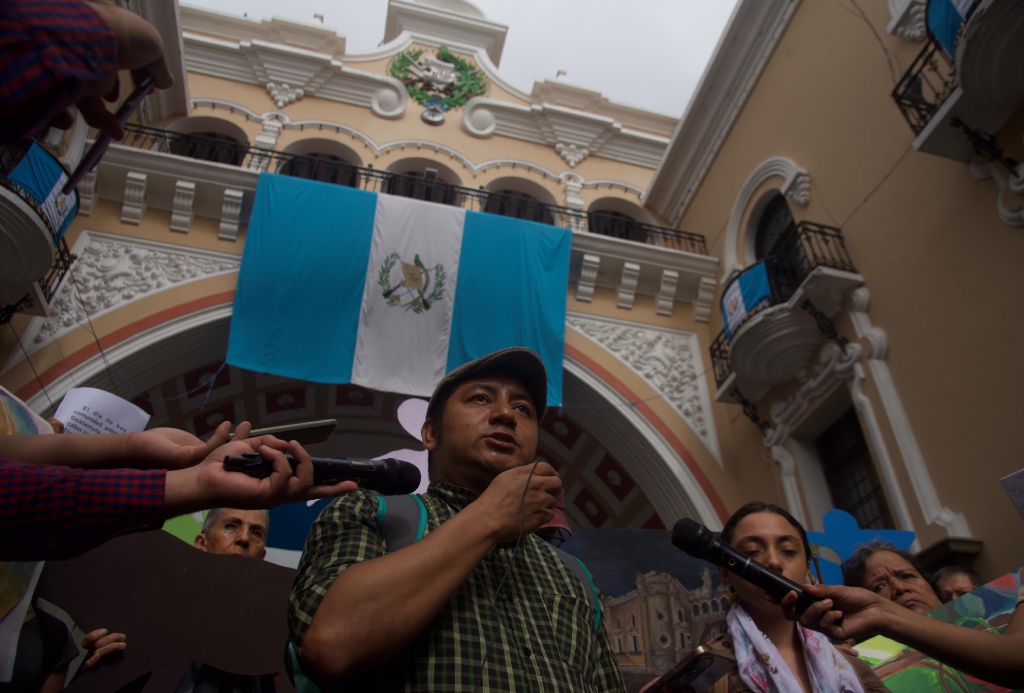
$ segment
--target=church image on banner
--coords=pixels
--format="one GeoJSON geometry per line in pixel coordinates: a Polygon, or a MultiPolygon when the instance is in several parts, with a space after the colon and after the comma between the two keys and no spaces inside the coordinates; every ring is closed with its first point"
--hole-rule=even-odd
{"type": "MultiPolygon", "coordinates": [[[[752,499],[777,503],[817,532],[830,508],[850,512],[869,539],[873,529],[908,530],[926,567],[961,562],[990,579],[1021,566],[1024,520],[999,480],[1021,470],[1024,324],[1018,305],[1024,292],[1024,5],[1013,0],[977,0],[951,19],[940,0],[860,3],[861,14],[836,1],[740,0],[697,90],[681,118],[632,108],[556,77],[522,88],[503,79],[500,64],[508,28],[461,0],[390,0],[381,46],[367,53],[346,52],[345,27],[227,15],[176,2],[128,3],[162,32],[176,86],[148,96],[126,133],[78,187],[78,214],[60,239],[5,187],[0,233],[32,272],[4,277],[0,291],[0,384],[46,417],[72,386],[108,389],[152,413],[150,426],[175,426],[205,437],[223,420],[249,420],[257,428],[334,418],[340,425],[328,441],[309,447],[316,456],[372,457],[418,446],[396,419],[407,398],[427,395],[447,368],[494,348],[520,342],[545,354],[553,395],[541,425],[540,454],[557,469],[566,489],[566,517],[572,527],[666,529],[685,516],[718,530],[731,512],[752,499]],[[396,362],[427,368],[394,379],[396,362]],[[393,331],[374,337],[362,329],[383,322],[393,331]]],[[[678,633],[719,627],[668,580],[644,582],[667,600],[665,631],[677,652],[688,648],[678,633]]],[[[623,659],[640,668],[659,629],[631,640],[627,614],[643,606],[635,594],[616,612],[623,659]]],[[[83,124],[47,145],[72,169],[90,137],[83,124]]],[[[633,56],[651,90],[673,89],[673,77],[633,56]]],[[[722,607],[715,573],[701,604],[722,607]]]]}

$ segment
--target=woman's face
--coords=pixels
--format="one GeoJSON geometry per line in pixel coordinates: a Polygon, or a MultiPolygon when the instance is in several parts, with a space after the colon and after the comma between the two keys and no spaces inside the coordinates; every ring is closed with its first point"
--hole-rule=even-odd
{"type": "MultiPolygon", "coordinates": [[[[782,516],[772,512],[765,511],[749,514],[736,525],[730,545],[738,551],[799,584],[806,582],[808,559],[798,529],[792,525],[782,516]]],[[[722,576],[724,581],[732,585],[739,601],[750,614],[760,613],[783,617],[777,601],[760,588],[730,573],[723,571],[722,576]]]]}
{"type": "Polygon", "coordinates": [[[919,613],[925,613],[941,605],[941,603],[927,580],[915,569],[911,563],[898,554],[885,550],[876,552],[867,558],[862,586],[888,599],[919,613]]]}

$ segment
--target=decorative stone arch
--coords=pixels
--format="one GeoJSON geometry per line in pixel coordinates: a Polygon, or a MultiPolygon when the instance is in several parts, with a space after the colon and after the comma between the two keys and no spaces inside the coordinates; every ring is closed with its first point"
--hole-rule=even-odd
{"type": "Polygon", "coordinates": [[[537,201],[545,204],[558,205],[558,201],[550,191],[537,182],[514,176],[504,176],[493,180],[485,185],[485,189],[490,192],[511,191],[517,193],[528,195],[537,201]]]}
{"type": "Polygon", "coordinates": [[[640,223],[655,225],[656,222],[650,213],[642,207],[628,200],[615,197],[602,197],[591,203],[587,209],[588,213],[614,212],[625,215],[640,223]]]}
{"type": "Polygon", "coordinates": [[[283,149],[283,153],[306,156],[313,155],[327,155],[339,158],[348,164],[361,167],[364,165],[360,156],[355,150],[335,140],[324,138],[308,138],[293,142],[283,149]]]}
{"type": "Polygon", "coordinates": [[[808,172],[787,157],[773,157],[765,161],[754,170],[744,184],[734,203],[727,227],[724,250],[724,273],[720,281],[724,286],[745,267],[750,254],[741,262],[737,255],[741,231],[744,231],[744,240],[746,249],[746,236],[750,236],[750,223],[756,228],[757,217],[755,213],[758,209],[763,210],[772,195],[764,191],[756,200],[752,200],[764,183],[774,178],[781,178],[779,183],[773,190],[786,196],[797,205],[806,206],[810,200],[810,178],[808,172]],[[750,214],[746,214],[753,201],[755,207],[750,214]],[[747,226],[741,229],[743,220],[747,219],[747,226]]]}
{"type": "Polygon", "coordinates": [[[387,172],[406,175],[413,174],[421,174],[428,168],[437,170],[437,180],[448,185],[463,185],[460,176],[451,168],[437,161],[423,157],[408,157],[393,162],[386,168],[387,172]]]}
{"type": "Polygon", "coordinates": [[[193,134],[203,132],[212,132],[235,140],[247,146],[251,143],[247,133],[239,126],[227,120],[211,116],[191,116],[174,121],[166,127],[167,131],[183,134],[193,134]]]}

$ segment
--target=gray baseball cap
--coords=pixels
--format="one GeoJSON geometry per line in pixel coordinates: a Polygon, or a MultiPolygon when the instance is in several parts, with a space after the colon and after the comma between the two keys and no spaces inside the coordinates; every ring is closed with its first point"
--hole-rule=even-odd
{"type": "Polygon", "coordinates": [[[450,396],[451,392],[462,383],[475,377],[493,373],[505,373],[518,377],[523,383],[534,401],[538,421],[543,417],[546,407],[547,377],[543,360],[533,351],[524,347],[509,347],[489,354],[464,364],[452,370],[437,385],[429,401],[426,418],[436,418],[437,407],[450,396]]]}

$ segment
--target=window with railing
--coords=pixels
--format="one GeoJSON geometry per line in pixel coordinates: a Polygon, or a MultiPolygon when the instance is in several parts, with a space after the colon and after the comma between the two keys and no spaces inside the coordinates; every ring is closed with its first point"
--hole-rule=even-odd
{"type": "Polygon", "coordinates": [[[668,249],[708,256],[705,238],[699,234],[634,221],[626,215],[607,212],[587,213],[579,209],[558,206],[507,191],[495,192],[449,184],[428,168],[404,172],[392,172],[351,165],[324,155],[301,155],[247,146],[221,134],[210,138],[210,133],[194,135],[134,124],[126,124],[126,137],[118,145],[224,163],[230,163],[255,171],[267,170],[336,183],[374,192],[387,193],[475,210],[516,216],[564,228],[587,229],[591,233],[632,240],[668,249]]]}
{"type": "Polygon", "coordinates": [[[247,145],[226,135],[214,132],[202,132],[200,133],[191,133],[186,137],[174,138],[169,141],[169,151],[174,154],[200,160],[237,166],[241,165],[247,150],[247,145]]]}
{"type": "Polygon", "coordinates": [[[509,190],[490,191],[483,212],[553,225],[554,219],[549,209],[530,194],[509,190]]]}
{"type": "Polygon", "coordinates": [[[305,155],[283,155],[281,164],[278,169],[278,173],[286,175],[351,187],[359,187],[359,177],[358,168],[333,155],[321,154],[307,154],[305,155]]]}

